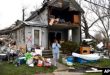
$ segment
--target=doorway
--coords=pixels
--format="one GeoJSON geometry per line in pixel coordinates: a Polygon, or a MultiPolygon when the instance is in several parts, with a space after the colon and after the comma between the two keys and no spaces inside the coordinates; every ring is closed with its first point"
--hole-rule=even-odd
{"type": "Polygon", "coordinates": [[[49,46],[51,46],[55,39],[58,40],[59,43],[61,40],[62,35],[61,32],[49,32],[49,46]]]}
{"type": "Polygon", "coordinates": [[[34,30],[34,44],[39,46],[39,30],[34,30]]]}

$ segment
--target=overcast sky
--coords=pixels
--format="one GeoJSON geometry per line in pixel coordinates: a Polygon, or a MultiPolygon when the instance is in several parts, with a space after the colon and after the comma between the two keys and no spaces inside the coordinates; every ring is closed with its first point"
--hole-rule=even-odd
{"type": "Polygon", "coordinates": [[[3,29],[10,26],[11,25],[15,23],[15,21],[19,19],[20,20],[22,20],[22,9],[25,8],[26,8],[26,12],[25,10],[26,13],[26,17],[24,18],[28,17],[30,12],[34,10],[36,9],[34,8],[39,8],[40,7],[42,2],[44,1],[42,0],[1,0],[0,3],[0,29],[3,29]]]}

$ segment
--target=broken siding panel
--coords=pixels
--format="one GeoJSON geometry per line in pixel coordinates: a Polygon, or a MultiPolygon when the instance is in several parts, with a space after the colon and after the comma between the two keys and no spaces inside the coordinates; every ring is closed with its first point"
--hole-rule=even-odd
{"type": "Polygon", "coordinates": [[[14,41],[15,40],[17,39],[17,33],[18,32],[14,31],[10,34],[12,34],[11,37],[14,41]]]}
{"type": "Polygon", "coordinates": [[[46,24],[44,25],[48,25],[48,11],[49,10],[45,9],[40,16],[40,19],[41,23],[46,24]]]}
{"type": "Polygon", "coordinates": [[[25,44],[25,27],[23,27],[23,34],[22,32],[23,37],[23,41],[25,44]]]}
{"type": "Polygon", "coordinates": [[[17,35],[17,39],[16,40],[18,46],[19,43],[19,32],[20,31],[16,30],[17,35]]]}
{"type": "Polygon", "coordinates": [[[24,32],[24,28],[21,28],[20,31],[20,43],[23,44],[25,43],[25,39],[24,32]]]}
{"type": "Polygon", "coordinates": [[[14,34],[14,38],[15,38],[18,45],[20,44],[24,44],[25,43],[24,38],[24,28],[21,28],[15,31],[14,32],[15,36],[14,34]]]}
{"type": "Polygon", "coordinates": [[[32,22],[37,21],[43,24],[48,25],[48,10],[46,8],[43,12],[38,15],[31,21],[34,21],[32,22]]]}
{"type": "Polygon", "coordinates": [[[17,31],[13,31],[11,37],[11,38],[17,42],[17,31]]]}
{"type": "Polygon", "coordinates": [[[14,35],[13,33],[14,37],[14,40],[18,39],[17,38],[17,31],[14,31],[14,35]]]}

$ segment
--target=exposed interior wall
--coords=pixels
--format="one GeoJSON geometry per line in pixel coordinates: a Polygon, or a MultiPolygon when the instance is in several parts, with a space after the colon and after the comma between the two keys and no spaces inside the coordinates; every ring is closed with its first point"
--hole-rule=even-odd
{"type": "Polygon", "coordinates": [[[21,44],[25,44],[25,30],[24,32],[25,28],[23,27],[24,28],[20,28],[15,31],[14,30],[13,37],[15,40],[17,45],[21,44]]]}
{"type": "Polygon", "coordinates": [[[14,40],[17,40],[17,31],[13,31],[11,34],[11,38],[14,40]]]}
{"type": "Polygon", "coordinates": [[[56,24],[59,23],[69,23],[70,24],[79,26],[80,22],[80,12],[76,11],[69,11],[68,8],[62,9],[58,8],[54,8],[50,7],[49,10],[49,25],[52,25],[52,22],[56,24]],[[63,13],[62,14],[62,12],[63,12],[63,13]]]}
{"type": "Polygon", "coordinates": [[[40,15],[40,19],[41,23],[46,24],[44,25],[48,25],[48,10],[46,8],[40,15]]]}

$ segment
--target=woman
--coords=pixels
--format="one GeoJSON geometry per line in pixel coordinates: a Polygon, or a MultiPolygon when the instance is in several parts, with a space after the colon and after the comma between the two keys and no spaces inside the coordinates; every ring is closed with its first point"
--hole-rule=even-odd
{"type": "Polygon", "coordinates": [[[57,66],[57,62],[59,58],[59,50],[61,47],[57,40],[56,39],[52,45],[52,49],[53,55],[54,66],[57,66]]]}

